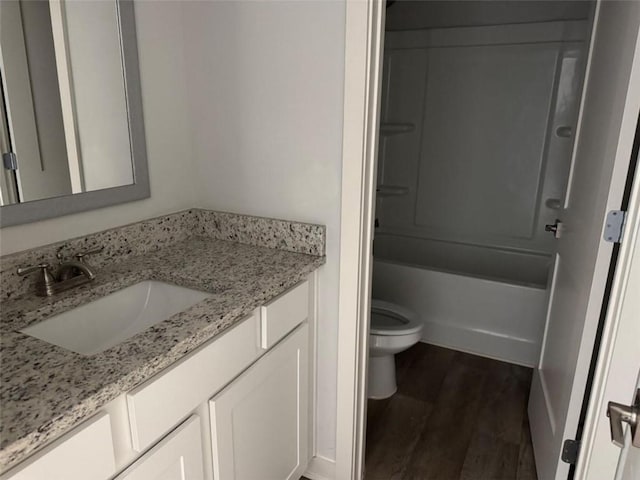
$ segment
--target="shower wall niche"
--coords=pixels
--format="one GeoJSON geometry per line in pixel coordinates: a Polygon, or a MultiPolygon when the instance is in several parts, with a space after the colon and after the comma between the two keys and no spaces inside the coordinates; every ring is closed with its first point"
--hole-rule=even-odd
{"type": "Polygon", "coordinates": [[[378,173],[377,217],[379,224],[375,236],[374,253],[376,258],[513,283],[543,287],[547,280],[553,236],[544,231],[544,225],[554,222],[560,210],[570,169],[573,136],[580,98],[589,25],[586,20],[563,21],[397,31],[386,32],[378,173]]]}

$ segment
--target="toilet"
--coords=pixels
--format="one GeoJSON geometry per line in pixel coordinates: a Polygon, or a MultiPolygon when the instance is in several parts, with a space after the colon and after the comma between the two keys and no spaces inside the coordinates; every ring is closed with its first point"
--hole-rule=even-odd
{"type": "Polygon", "coordinates": [[[381,399],[388,398],[397,391],[395,364],[395,354],[403,351],[414,345],[420,340],[423,326],[419,321],[416,314],[401,306],[389,302],[372,299],[371,308],[369,355],[368,376],[368,399],[381,399]]]}

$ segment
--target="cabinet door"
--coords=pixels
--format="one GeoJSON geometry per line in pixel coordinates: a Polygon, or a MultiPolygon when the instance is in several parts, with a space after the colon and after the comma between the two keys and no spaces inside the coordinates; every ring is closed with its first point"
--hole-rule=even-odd
{"type": "Polygon", "coordinates": [[[204,476],[203,471],[202,444],[201,438],[200,417],[196,415],[192,416],[144,455],[117,478],[117,480],[203,480],[204,476]]]}
{"type": "Polygon", "coordinates": [[[308,461],[308,326],[303,324],[210,401],[214,471],[216,480],[273,480],[298,479],[306,468],[308,461]]]}

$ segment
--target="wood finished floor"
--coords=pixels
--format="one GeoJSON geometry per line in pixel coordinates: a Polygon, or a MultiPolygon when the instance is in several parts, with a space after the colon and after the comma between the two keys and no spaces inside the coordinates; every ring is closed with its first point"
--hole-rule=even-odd
{"type": "Polygon", "coordinates": [[[365,480],[537,480],[526,409],[532,373],[530,369],[430,345],[421,343],[396,356],[398,392],[388,400],[368,400],[368,411],[365,480]]]}

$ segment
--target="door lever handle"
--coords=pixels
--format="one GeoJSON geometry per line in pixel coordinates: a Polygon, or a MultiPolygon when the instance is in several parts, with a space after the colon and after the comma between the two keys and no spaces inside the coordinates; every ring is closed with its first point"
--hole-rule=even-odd
{"type": "Polygon", "coordinates": [[[624,447],[624,432],[623,423],[627,423],[630,427],[632,440],[632,445],[636,447],[640,447],[640,435],[638,432],[638,426],[640,414],[640,388],[636,393],[634,404],[630,406],[613,402],[608,402],[607,413],[607,417],[609,417],[612,442],[619,447],[624,447]]]}

